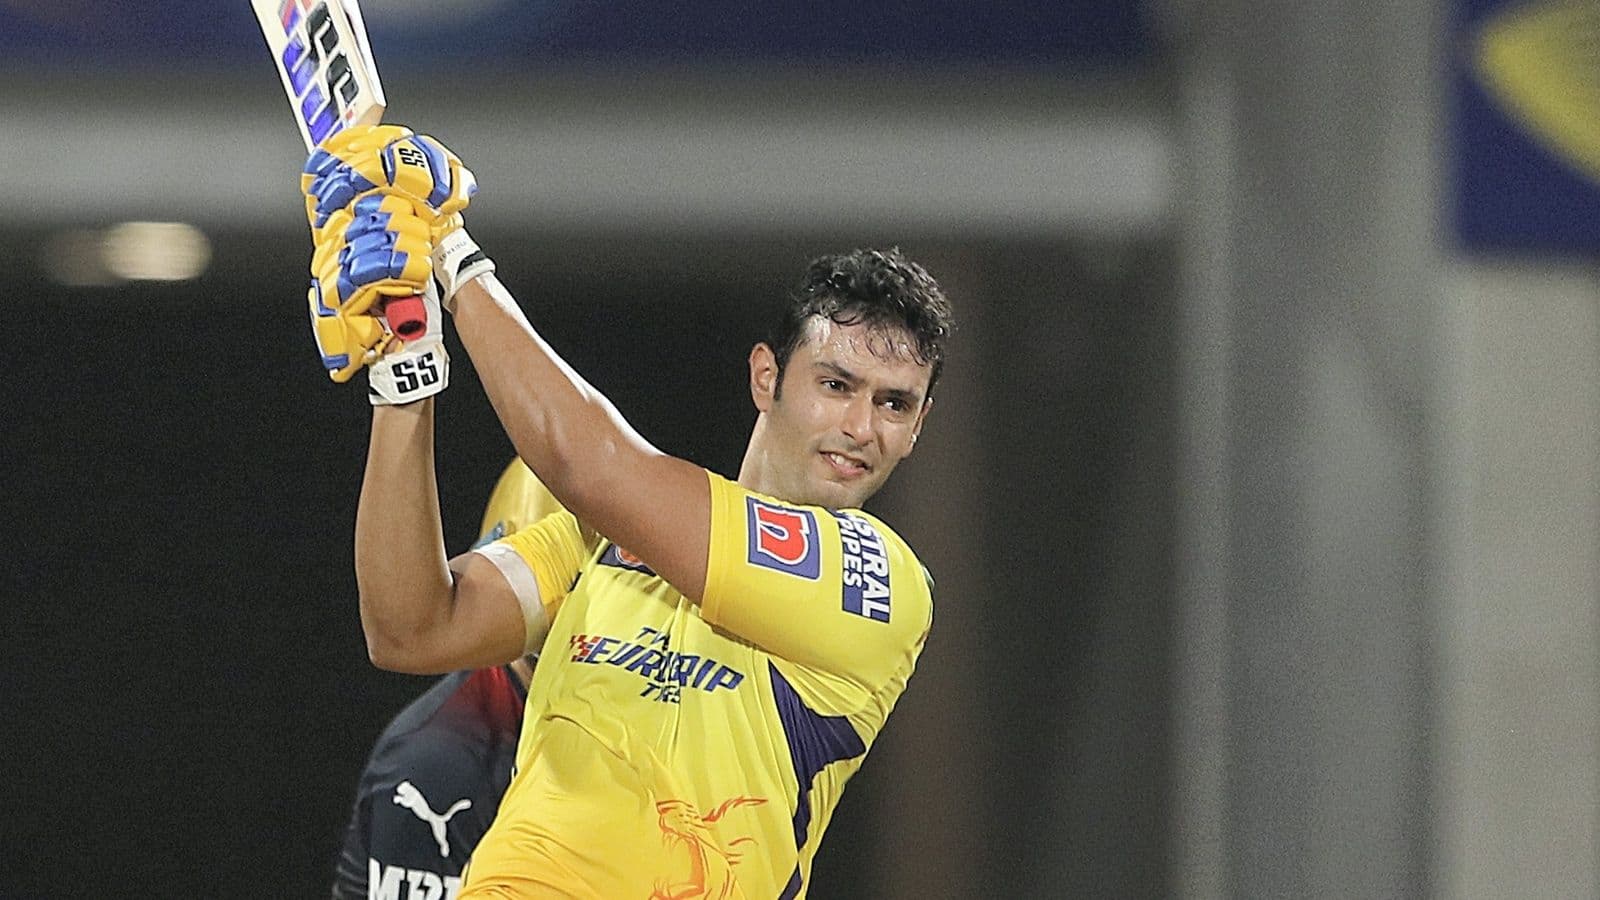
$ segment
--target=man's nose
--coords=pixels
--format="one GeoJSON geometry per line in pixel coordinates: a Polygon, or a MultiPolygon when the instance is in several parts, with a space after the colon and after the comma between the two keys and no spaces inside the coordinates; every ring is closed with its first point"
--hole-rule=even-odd
{"type": "Polygon", "coordinates": [[[874,435],[876,409],[871,397],[866,395],[852,397],[845,410],[841,428],[846,435],[859,444],[867,444],[874,435]]]}

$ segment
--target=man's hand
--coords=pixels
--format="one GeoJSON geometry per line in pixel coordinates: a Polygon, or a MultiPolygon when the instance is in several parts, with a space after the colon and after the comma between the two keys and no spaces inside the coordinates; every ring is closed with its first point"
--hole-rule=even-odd
{"type": "MultiPolygon", "coordinates": [[[[461,213],[476,192],[476,179],[455,154],[434,139],[395,125],[351,127],[328,138],[308,159],[301,182],[315,245],[312,268],[315,281],[310,298],[313,325],[330,378],[343,383],[364,365],[376,363],[395,339],[387,324],[376,317],[383,297],[420,295],[432,280],[438,282],[431,309],[452,309],[457,288],[472,278],[494,270],[494,265],[464,230],[461,213]],[[422,274],[424,257],[432,279],[422,274]]],[[[409,402],[443,388],[442,376],[434,390],[416,394],[400,388],[411,383],[408,373],[426,371],[401,363],[392,380],[387,373],[372,372],[373,403],[409,402]]],[[[447,364],[437,324],[430,318],[428,334],[407,343],[407,350],[424,353],[424,346],[437,349],[437,359],[447,364]]]]}
{"type": "Polygon", "coordinates": [[[421,337],[404,340],[399,350],[391,349],[368,367],[369,399],[373,405],[399,405],[413,402],[439,393],[448,385],[449,357],[443,342],[443,317],[441,313],[437,283],[430,280],[423,294],[427,328],[421,337]]]}

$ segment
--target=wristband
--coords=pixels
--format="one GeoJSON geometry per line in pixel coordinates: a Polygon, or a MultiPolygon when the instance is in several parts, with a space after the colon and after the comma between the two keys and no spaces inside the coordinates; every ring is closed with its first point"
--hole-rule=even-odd
{"type": "Polygon", "coordinates": [[[495,265],[463,228],[458,228],[438,238],[432,256],[434,278],[438,283],[442,306],[448,312],[453,312],[455,294],[463,284],[478,276],[495,271],[495,265]]]}

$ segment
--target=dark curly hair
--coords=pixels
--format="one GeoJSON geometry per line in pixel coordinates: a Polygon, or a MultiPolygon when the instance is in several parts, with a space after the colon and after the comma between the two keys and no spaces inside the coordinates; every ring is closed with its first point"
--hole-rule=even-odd
{"type": "Polygon", "coordinates": [[[780,390],[784,370],[793,352],[805,338],[807,324],[813,315],[825,317],[840,325],[866,324],[869,328],[902,327],[916,340],[916,362],[930,365],[929,397],[942,371],[946,340],[953,327],[950,305],[936,281],[921,265],[906,258],[896,246],[886,250],[857,249],[851,252],[824,256],[811,261],[798,288],[791,294],[783,314],[768,338],[777,362],[780,390]]]}

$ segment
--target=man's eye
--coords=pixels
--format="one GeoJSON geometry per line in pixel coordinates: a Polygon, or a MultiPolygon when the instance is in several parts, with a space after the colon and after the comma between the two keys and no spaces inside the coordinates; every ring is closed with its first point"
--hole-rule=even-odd
{"type": "Polygon", "coordinates": [[[828,390],[835,391],[841,391],[845,389],[845,385],[840,381],[836,379],[825,379],[822,383],[828,390]]]}

